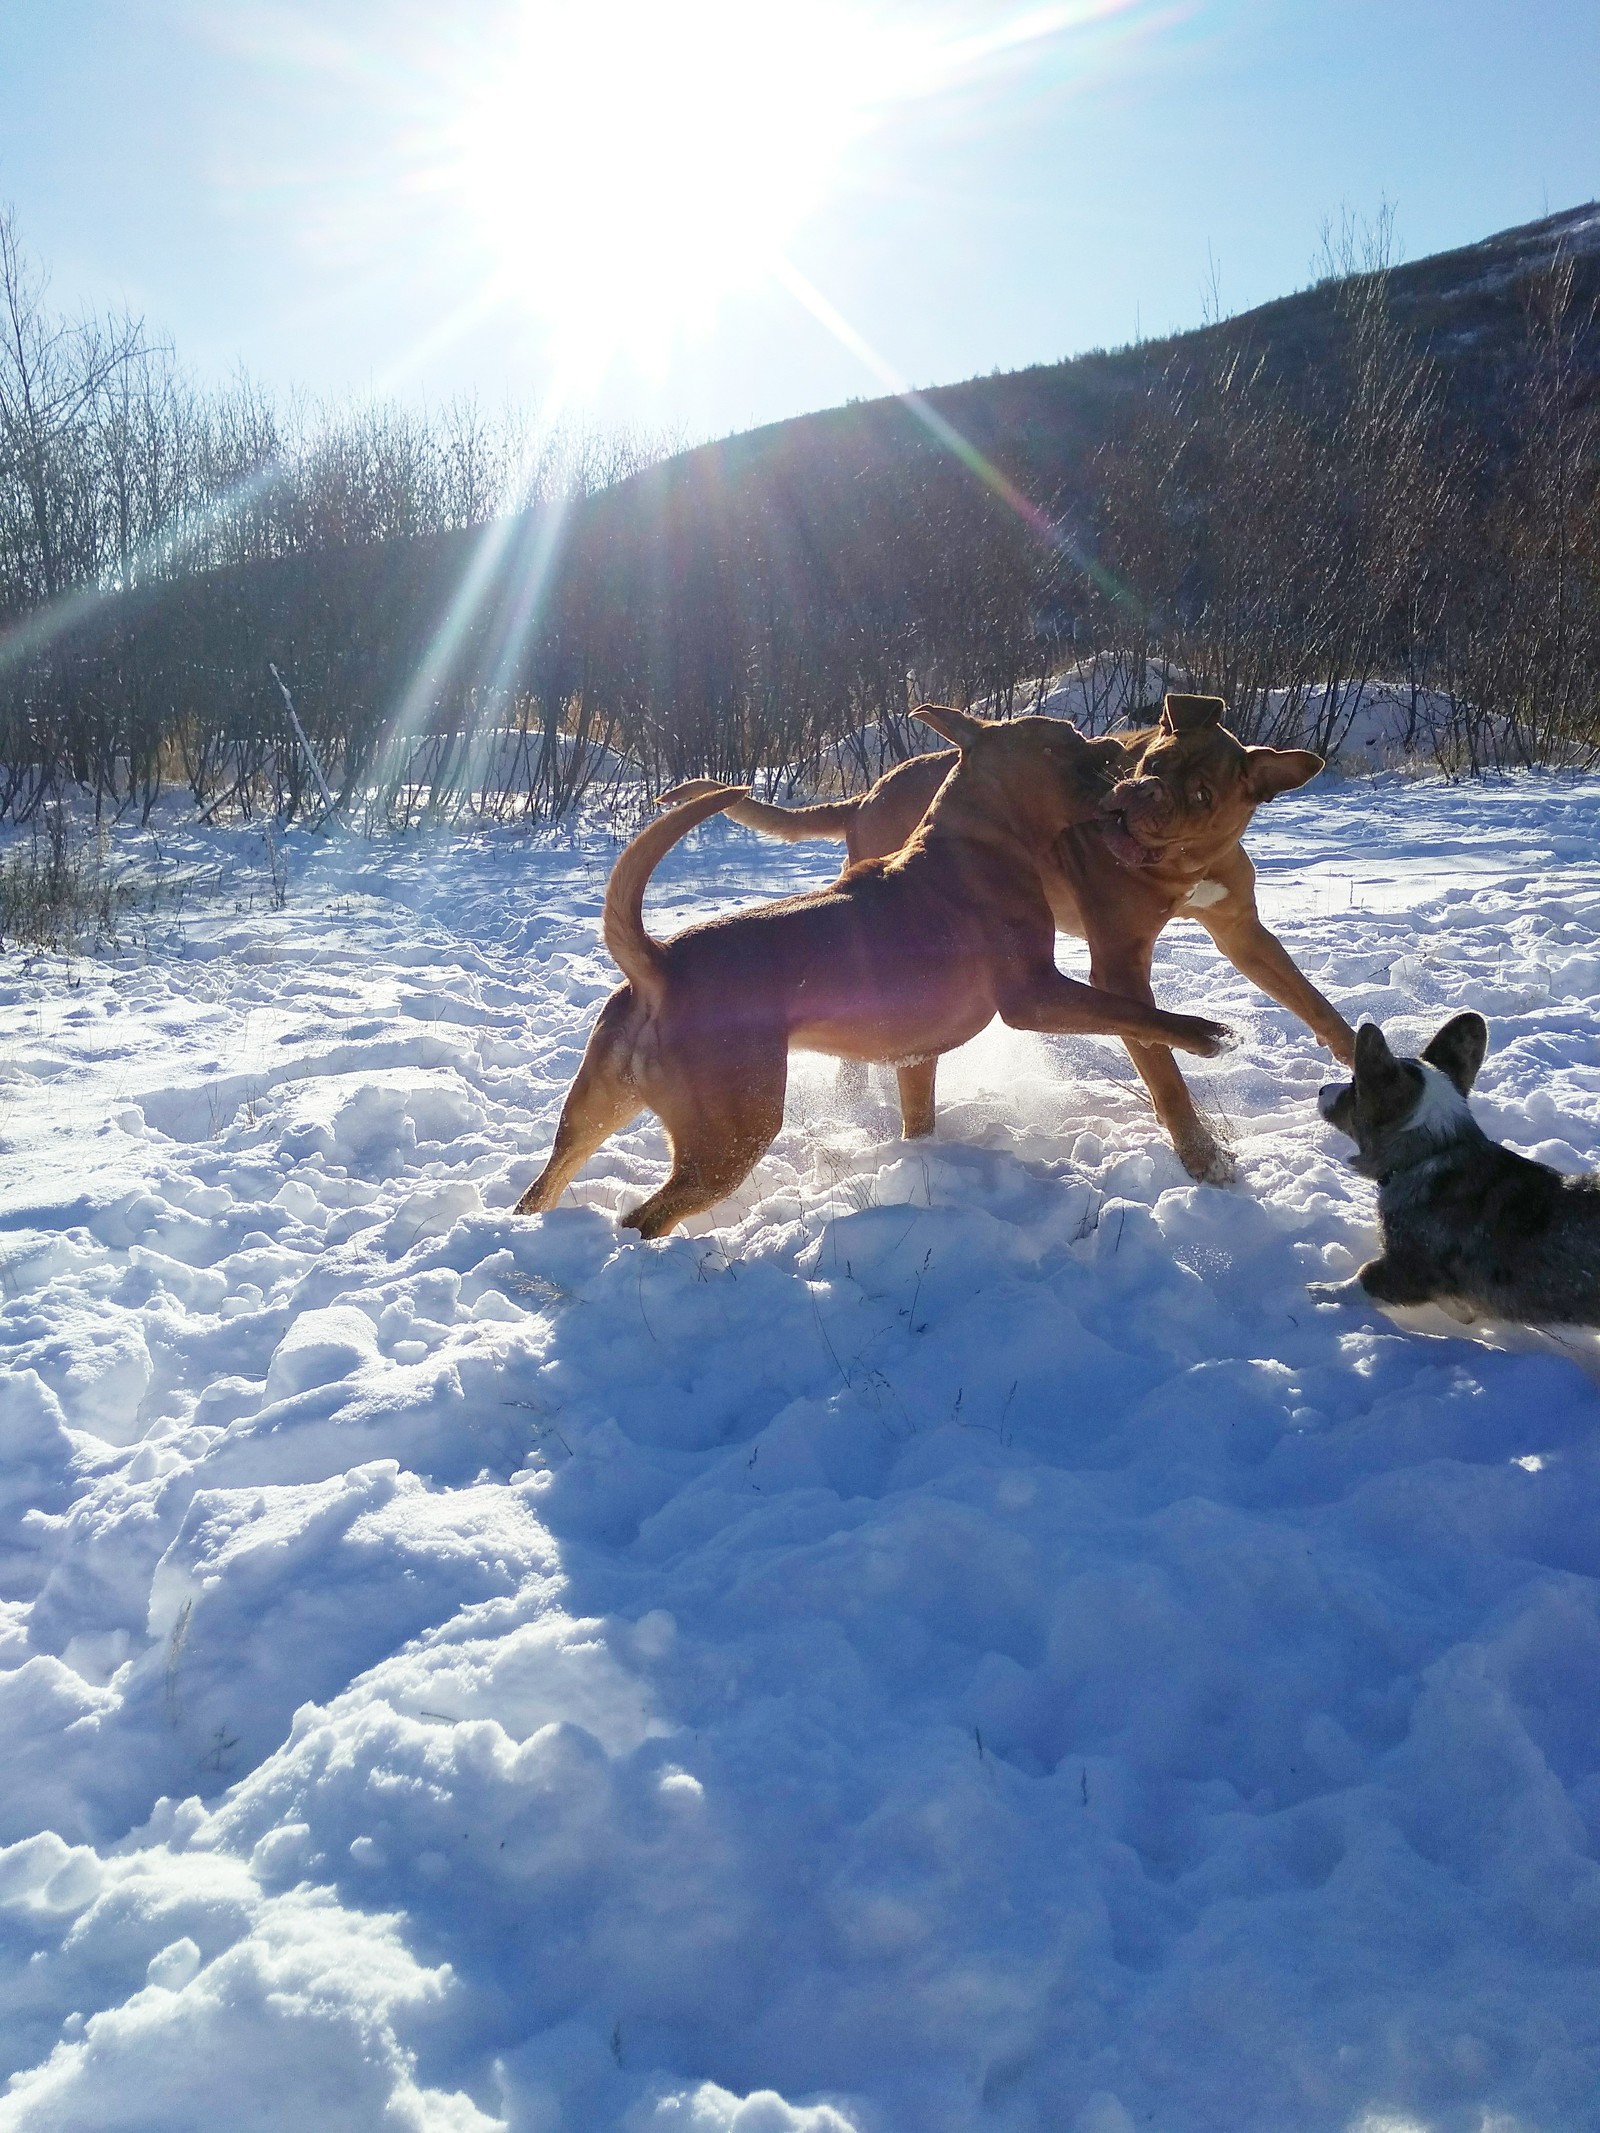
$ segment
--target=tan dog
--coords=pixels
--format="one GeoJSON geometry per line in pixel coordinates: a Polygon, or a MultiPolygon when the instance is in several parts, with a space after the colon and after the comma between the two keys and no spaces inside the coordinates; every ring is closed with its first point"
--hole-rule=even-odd
{"type": "MultiPolygon", "coordinates": [[[[1310,780],[1324,765],[1314,752],[1243,746],[1221,723],[1226,707],[1221,698],[1168,694],[1156,727],[1115,737],[1124,752],[1123,774],[1094,821],[1077,822],[1060,837],[1041,872],[1057,928],[1088,941],[1093,984],[1132,998],[1152,1001],[1149,978],[1155,940],[1175,916],[1195,919],[1242,974],[1297,1016],[1345,1064],[1353,1060],[1354,1032],[1331,1004],[1303,975],[1256,912],[1253,868],[1239,841],[1257,806],[1310,780]]],[[[788,841],[814,837],[844,838],[850,864],[899,849],[952,771],[955,759],[943,751],[895,767],[858,799],[790,810],[745,798],[728,807],[729,818],[788,841]]],[[[1223,1183],[1233,1175],[1232,1159],[1200,1118],[1169,1049],[1130,1038],[1128,1049],[1185,1167],[1198,1179],[1223,1183]]],[[[712,789],[696,780],[664,796],[666,803],[712,789]]]]}
{"type": "Polygon", "coordinates": [[[1062,830],[1094,817],[1122,755],[1114,744],[1087,741],[1065,722],[1034,717],[993,725],[945,710],[918,713],[958,746],[957,763],[907,845],[892,857],[851,865],[837,885],[698,926],[660,944],[643,930],[642,897],[653,867],[692,826],[740,799],[740,790],[714,786],[674,809],[634,838],[614,867],[603,911],[606,946],[628,979],[603,1007],[563,1110],[549,1164],[517,1204],[519,1214],[550,1209],[589,1155],[646,1106],[660,1117],[671,1139],[674,1167],[664,1187],[621,1219],[650,1238],[716,1203],[740,1186],[781,1127],[790,1047],[896,1066],[905,1135],[930,1132],[937,1056],[977,1035],[997,1013],[1011,1026],[1036,1031],[1123,1034],[1214,1056],[1228,1038],[1224,1028],[1074,982],[1054,967],[1054,925],[1040,875],[1062,830]]]}

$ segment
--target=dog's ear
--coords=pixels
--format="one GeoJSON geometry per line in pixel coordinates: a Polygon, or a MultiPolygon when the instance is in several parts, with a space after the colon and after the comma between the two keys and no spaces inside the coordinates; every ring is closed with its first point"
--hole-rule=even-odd
{"type": "Polygon", "coordinates": [[[1106,774],[1115,779],[1123,776],[1137,763],[1139,751],[1136,747],[1131,747],[1124,736],[1107,735],[1081,738],[1084,757],[1106,774]]]}
{"type": "Polygon", "coordinates": [[[1186,694],[1168,692],[1163,699],[1159,724],[1170,733],[1184,733],[1221,725],[1227,707],[1224,699],[1215,696],[1186,694]]]}
{"type": "Polygon", "coordinates": [[[1386,1088],[1406,1080],[1407,1076],[1400,1062],[1394,1056],[1379,1026],[1372,1022],[1365,1022],[1357,1029],[1355,1044],[1355,1073],[1357,1084],[1367,1092],[1381,1096],[1386,1088]]]}
{"type": "Polygon", "coordinates": [[[928,704],[915,707],[911,715],[925,724],[959,749],[967,749],[989,723],[952,708],[928,704]]]}
{"type": "Polygon", "coordinates": [[[1316,776],[1325,766],[1325,758],[1309,750],[1283,750],[1263,746],[1246,749],[1248,789],[1257,804],[1264,803],[1282,793],[1299,788],[1316,776]]]}
{"type": "Polygon", "coordinates": [[[1423,1060],[1444,1072],[1464,1097],[1470,1092],[1487,1051],[1488,1031],[1484,1017],[1468,1010],[1456,1016],[1435,1034],[1421,1054],[1423,1060]]]}

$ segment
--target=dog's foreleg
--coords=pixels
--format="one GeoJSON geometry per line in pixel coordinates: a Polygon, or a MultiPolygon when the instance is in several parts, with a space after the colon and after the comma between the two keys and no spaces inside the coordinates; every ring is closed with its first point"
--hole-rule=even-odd
{"type": "Polygon", "coordinates": [[[1149,1095],[1153,1107],[1189,1175],[1198,1181],[1219,1185],[1231,1183],[1237,1175],[1234,1158],[1197,1111],[1191,1093],[1169,1048],[1127,1039],[1127,1051],[1149,1095]]]}
{"type": "MultiPolygon", "coordinates": [[[[1170,1048],[1125,1037],[1129,1057],[1144,1084],[1153,1107],[1188,1174],[1199,1181],[1224,1186],[1236,1177],[1234,1158],[1200,1116],[1170,1048]]],[[[1091,951],[1091,975],[1096,985],[1155,1007],[1149,978],[1153,942],[1141,945],[1123,942],[1091,951]]]]}
{"type": "Polygon", "coordinates": [[[1209,1059],[1230,1047],[1233,1035],[1227,1026],[1202,1018],[1171,1014],[1134,997],[1072,980],[1052,967],[1048,971],[1031,974],[998,1002],[1002,1019],[1011,1027],[1038,1032],[1111,1035],[1176,1047],[1209,1059]]]}
{"type": "Polygon", "coordinates": [[[1309,1284],[1306,1292],[1319,1301],[1342,1303],[1369,1301],[1392,1306],[1415,1306],[1438,1300],[1434,1281],[1419,1269],[1389,1256],[1366,1262],[1349,1281],[1337,1284],[1309,1284]]]}
{"type": "Polygon", "coordinates": [[[1241,916],[1231,916],[1227,904],[1213,910],[1197,910],[1192,913],[1209,932],[1220,952],[1254,985],[1299,1018],[1340,1061],[1349,1066],[1354,1059],[1354,1033],[1338,1011],[1300,971],[1276,936],[1263,925],[1253,908],[1241,916]]]}
{"type": "Polygon", "coordinates": [[[1361,1304],[1370,1300],[1358,1275],[1340,1283],[1311,1283],[1306,1285],[1306,1294],[1316,1302],[1332,1305],[1348,1305],[1361,1304]]]}

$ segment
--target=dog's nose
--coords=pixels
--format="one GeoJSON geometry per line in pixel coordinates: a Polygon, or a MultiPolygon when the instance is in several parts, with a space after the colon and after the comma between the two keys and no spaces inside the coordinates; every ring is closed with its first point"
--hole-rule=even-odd
{"type": "Polygon", "coordinates": [[[1142,800],[1157,781],[1145,779],[1123,779],[1117,782],[1101,802],[1102,811],[1121,812],[1142,800]]]}
{"type": "Polygon", "coordinates": [[[1323,1085],[1319,1090],[1317,1100],[1319,1112],[1326,1119],[1331,1116],[1331,1111],[1346,1087],[1343,1083],[1323,1085]]]}

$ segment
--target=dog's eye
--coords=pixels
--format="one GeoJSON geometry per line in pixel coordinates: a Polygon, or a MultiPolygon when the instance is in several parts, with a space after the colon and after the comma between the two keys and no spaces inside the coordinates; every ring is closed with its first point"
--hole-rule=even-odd
{"type": "Polygon", "coordinates": [[[1213,797],[1209,788],[1203,784],[1196,788],[1195,796],[1196,804],[1205,809],[1210,809],[1213,797]]]}

